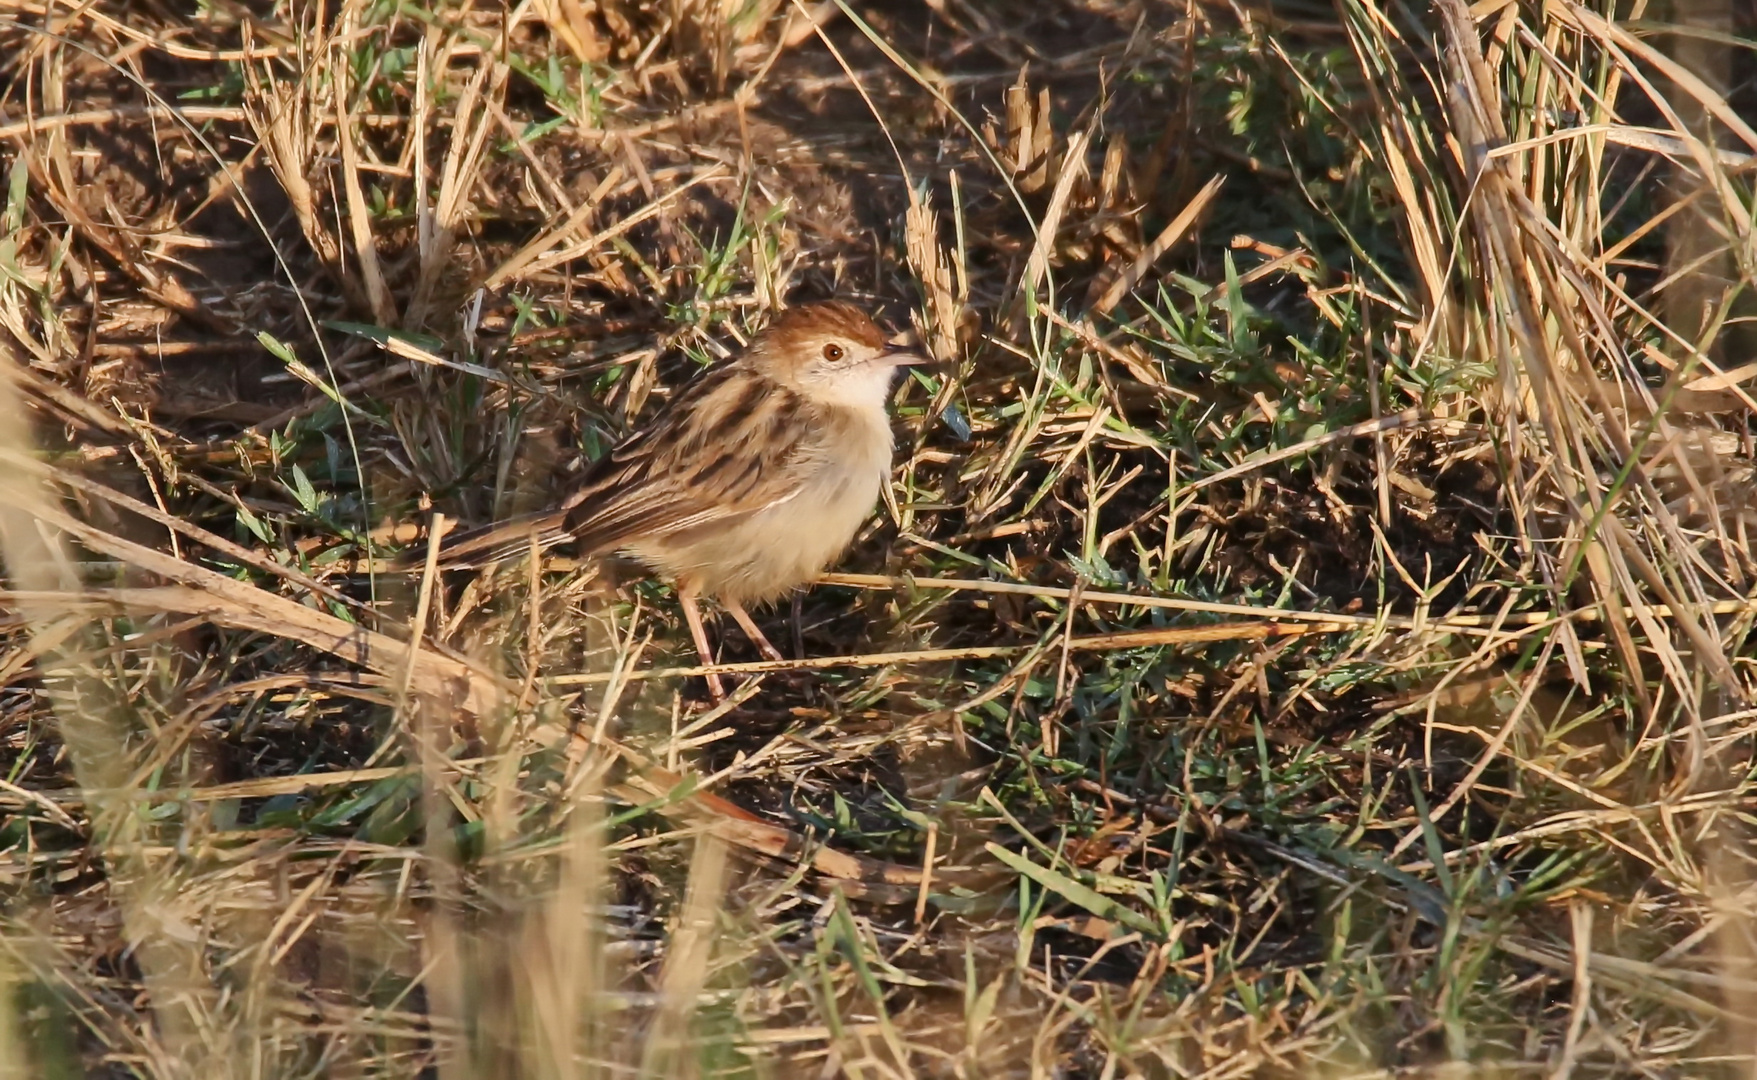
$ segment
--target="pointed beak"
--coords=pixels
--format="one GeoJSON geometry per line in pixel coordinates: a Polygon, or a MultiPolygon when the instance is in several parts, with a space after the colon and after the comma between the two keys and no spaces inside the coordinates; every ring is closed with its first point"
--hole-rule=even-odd
{"type": "Polygon", "coordinates": [[[911,347],[896,345],[886,349],[880,356],[884,361],[898,367],[929,366],[937,364],[935,360],[911,347]]]}
{"type": "Polygon", "coordinates": [[[886,343],[886,349],[881,355],[882,360],[894,366],[903,367],[931,366],[937,363],[925,350],[919,336],[910,328],[891,337],[886,343]]]}

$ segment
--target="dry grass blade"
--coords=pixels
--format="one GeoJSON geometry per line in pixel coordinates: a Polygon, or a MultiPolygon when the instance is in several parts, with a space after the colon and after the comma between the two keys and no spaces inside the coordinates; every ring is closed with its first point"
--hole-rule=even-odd
{"type": "Polygon", "coordinates": [[[153,506],[80,475],[0,447],[0,462],[23,473],[53,481],[67,490],[99,498],[118,508],[130,511],[264,573],[289,581],[315,594],[342,604],[356,603],[350,597],[315,580],[298,569],[287,566],[184,520],[172,516],[153,506]]]}
{"type": "MultiPolygon", "coordinates": [[[[1076,132],[1069,136],[1066,146],[1059,159],[1060,164],[1056,184],[1039,225],[1036,240],[1027,261],[1021,281],[1021,293],[1034,305],[1047,272],[1050,254],[1053,250],[1076,183],[1085,177],[1087,133],[1076,132]]],[[[1047,147],[1042,162],[1033,169],[1047,168],[1047,147]]],[[[1053,291],[1048,299],[1048,306],[1053,306],[1053,291]]]]}
{"type": "MultiPolygon", "coordinates": [[[[176,880],[157,873],[147,850],[152,830],[129,807],[128,731],[122,708],[92,664],[80,663],[61,633],[54,634],[62,643],[44,641],[38,661],[51,696],[60,733],[78,781],[90,800],[94,855],[103,860],[110,878],[112,895],[132,941],[138,942],[135,960],[151,993],[159,1047],[170,1056],[196,1062],[212,1059],[213,1046],[205,1045],[197,1018],[210,1004],[212,995],[199,976],[200,963],[189,943],[165,933],[165,916],[173,907],[176,880]]],[[[28,592],[76,594],[81,587],[76,564],[58,538],[40,527],[52,494],[41,478],[9,474],[0,479],[0,554],[8,579],[28,592]]],[[[11,383],[0,384],[0,451],[19,456],[34,449],[23,399],[11,383]]],[[[50,632],[61,612],[48,604],[25,603],[19,611],[34,636],[50,632]]]]}
{"type": "Polygon", "coordinates": [[[1092,313],[1101,316],[1110,313],[1122,299],[1142,281],[1151,269],[1172,247],[1186,236],[1220,193],[1225,183],[1225,176],[1215,176],[1183,207],[1125,271],[1112,282],[1092,307],[1092,313]]]}
{"type": "MultiPolygon", "coordinates": [[[[7,355],[0,365],[0,379],[8,384],[7,394],[20,394],[27,390],[56,411],[57,415],[90,430],[123,436],[131,434],[132,430],[127,423],[83,398],[17,362],[8,349],[7,355]]],[[[15,340],[28,339],[15,331],[15,340]]]]}
{"type": "Polygon", "coordinates": [[[726,176],[725,172],[717,168],[710,168],[603,230],[554,250],[555,244],[566,241],[591,215],[603,191],[607,191],[619,173],[608,175],[592,198],[588,199],[562,226],[537,238],[488,276],[483,288],[493,289],[515,280],[540,273],[567,261],[583,257],[641,224],[657,217],[670,205],[696,186],[726,176]]]}
{"type": "MultiPolygon", "coordinates": [[[[1632,638],[1615,612],[1634,597],[1635,583],[1627,564],[1632,560],[1650,586],[1659,580],[1615,520],[1605,518],[1610,508],[1598,483],[1596,466],[1584,456],[1580,433],[1595,422],[1575,406],[1576,397],[1568,392],[1570,369],[1581,369],[1589,360],[1567,299],[1575,293],[1530,222],[1530,206],[1519,193],[1505,163],[1483,156],[1481,147],[1505,139],[1496,92],[1485,71],[1474,26],[1461,4],[1442,6],[1451,43],[1453,85],[1464,96],[1453,104],[1454,122],[1460,125],[1474,186],[1472,215],[1479,258],[1490,274],[1486,284],[1503,324],[1501,340],[1518,344],[1517,354],[1502,354],[1509,379],[1527,379],[1545,437],[1553,453],[1548,471],[1568,504],[1578,550],[1601,600],[1614,610],[1609,624],[1626,667],[1639,671],[1641,662],[1632,638]],[[1534,281],[1550,304],[1544,312],[1529,284],[1534,281]],[[1602,529],[1623,542],[1606,545],[1602,529]]],[[[1697,660],[1708,665],[1722,686],[1737,694],[1740,686],[1721,646],[1686,607],[1677,623],[1695,650],[1697,660]]],[[[1597,418],[1608,442],[1622,452],[1624,467],[1637,469],[1627,434],[1618,429],[1609,404],[1600,400],[1597,418]]],[[[1686,705],[1696,694],[1672,645],[1662,636],[1653,642],[1686,705]]],[[[1633,689],[1645,699],[1646,689],[1638,683],[1633,689]]]]}
{"type": "Polygon", "coordinates": [[[111,557],[156,576],[182,584],[184,588],[121,590],[112,594],[116,600],[140,608],[205,616],[223,625],[289,638],[382,674],[399,675],[407,664],[411,689],[479,716],[489,715],[500,706],[509,688],[470,664],[409,645],[237,580],[105,532],[77,520],[57,509],[42,505],[34,513],[37,520],[62,531],[95,552],[111,557]]]}
{"type": "Polygon", "coordinates": [[[939,241],[939,224],[928,196],[912,189],[904,226],[908,261],[922,287],[926,316],[924,339],[930,356],[940,361],[952,361],[961,357],[969,296],[968,280],[963,268],[964,255],[961,249],[955,249],[950,261],[939,241]],[[958,271],[954,277],[953,259],[958,271]]]}
{"type": "Polygon", "coordinates": [[[430,316],[436,290],[449,267],[458,231],[464,225],[471,194],[479,180],[487,137],[495,122],[496,102],[504,92],[509,74],[505,66],[484,56],[457,100],[450,142],[441,170],[439,188],[430,210],[423,198],[417,220],[418,277],[405,317],[410,327],[423,327],[430,316]]]}
{"type": "Polygon", "coordinates": [[[643,1074],[654,1077],[679,1075],[693,1055],[688,1030],[698,999],[706,985],[718,928],[717,924],[727,888],[728,850],[722,840],[710,833],[697,838],[690,866],[684,901],[659,980],[659,1006],[641,1064],[643,1074]]]}
{"type": "Polygon", "coordinates": [[[309,38],[302,38],[295,79],[280,79],[269,63],[244,62],[245,111],[306,240],[358,311],[371,313],[374,309],[358,278],[345,270],[338,237],[332,235],[321,216],[322,195],[310,178],[321,173],[317,166],[319,153],[317,116],[327,111],[319,97],[334,47],[320,29],[314,29],[309,38]]]}
{"type": "MultiPolygon", "coordinates": [[[[341,153],[349,223],[356,257],[373,315],[381,326],[396,326],[397,310],[380,266],[366,199],[360,182],[360,157],[347,76],[346,60],[340,64],[330,63],[336,136],[341,153]]],[[[348,2],[343,5],[339,37],[343,40],[352,39],[360,6],[359,2],[348,2]]]]}
{"type": "Polygon", "coordinates": [[[57,128],[73,126],[105,124],[136,117],[171,117],[175,114],[196,123],[215,121],[233,121],[246,119],[248,114],[244,109],[234,106],[184,106],[173,109],[155,104],[97,109],[89,109],[43,116],[29,116],[22,120],[7,124],[0,124],[0,138],[11,139],[41,136],[57,128]]]}

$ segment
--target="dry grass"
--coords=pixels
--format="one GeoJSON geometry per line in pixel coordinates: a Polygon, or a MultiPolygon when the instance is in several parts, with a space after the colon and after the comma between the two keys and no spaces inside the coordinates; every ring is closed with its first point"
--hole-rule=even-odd
{"type": "Polygon", "coordinates": [[[9,1076],[1001,1076],[1750,1075],[1757,971],[1747,822],[1753,809],[1751,302],[1750,62],[1729,14],[1685,3],[1686,35],[1634,10],[1440,0],[1430,12],[1349,0],[1333,9],[1064,0],[1041,4],[538,0],[518,6],[55,6],[0,0],[0,158],[9,181],[0,215],[0,807],[0,1073],[9,1076]],[[664,586],[547,554],[458,577],[390,571],[390,554],[424,551],[439,516],[476,523],[542,504],[651,405],[791,302],[835,293],[913,327],[944,366],[899,388],[897,482],[840,570],[768,621],[801,659],[753,662],[733,634],[718,669],[746,680],[726,705],[708,709],[664,586]]]}

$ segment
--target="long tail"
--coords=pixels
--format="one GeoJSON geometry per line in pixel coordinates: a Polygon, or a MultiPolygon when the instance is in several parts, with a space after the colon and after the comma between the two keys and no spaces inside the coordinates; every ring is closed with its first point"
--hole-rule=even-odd
{"type": "MultiPolygon", "coordinates": [[[[546,549],[569,539],[570,534],[564,529],[565,511],[546,511],[524,515],[505,521],[447,534],[441,541],[438,564],[441,569],[464,569],[478,567],[526,553],[535,534],[540,548],[546,549]]],[[[414,568],[425,563],[425,546],[404,553],[398,560],[399,565],[414,568]]]]}

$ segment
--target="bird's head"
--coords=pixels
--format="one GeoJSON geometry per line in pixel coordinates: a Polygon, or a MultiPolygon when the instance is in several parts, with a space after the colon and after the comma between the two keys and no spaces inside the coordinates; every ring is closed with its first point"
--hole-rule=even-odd
{"type": "Polygon", "coordinates": [[[909,348],[893,343],[867,314],[849,303],[830,301],[796,307],[784,313],[752,342],[744,361],[811,400],[824,404],[863,409],[883,408],[898,369],[928,363],[927,358],[909,348]]]}

